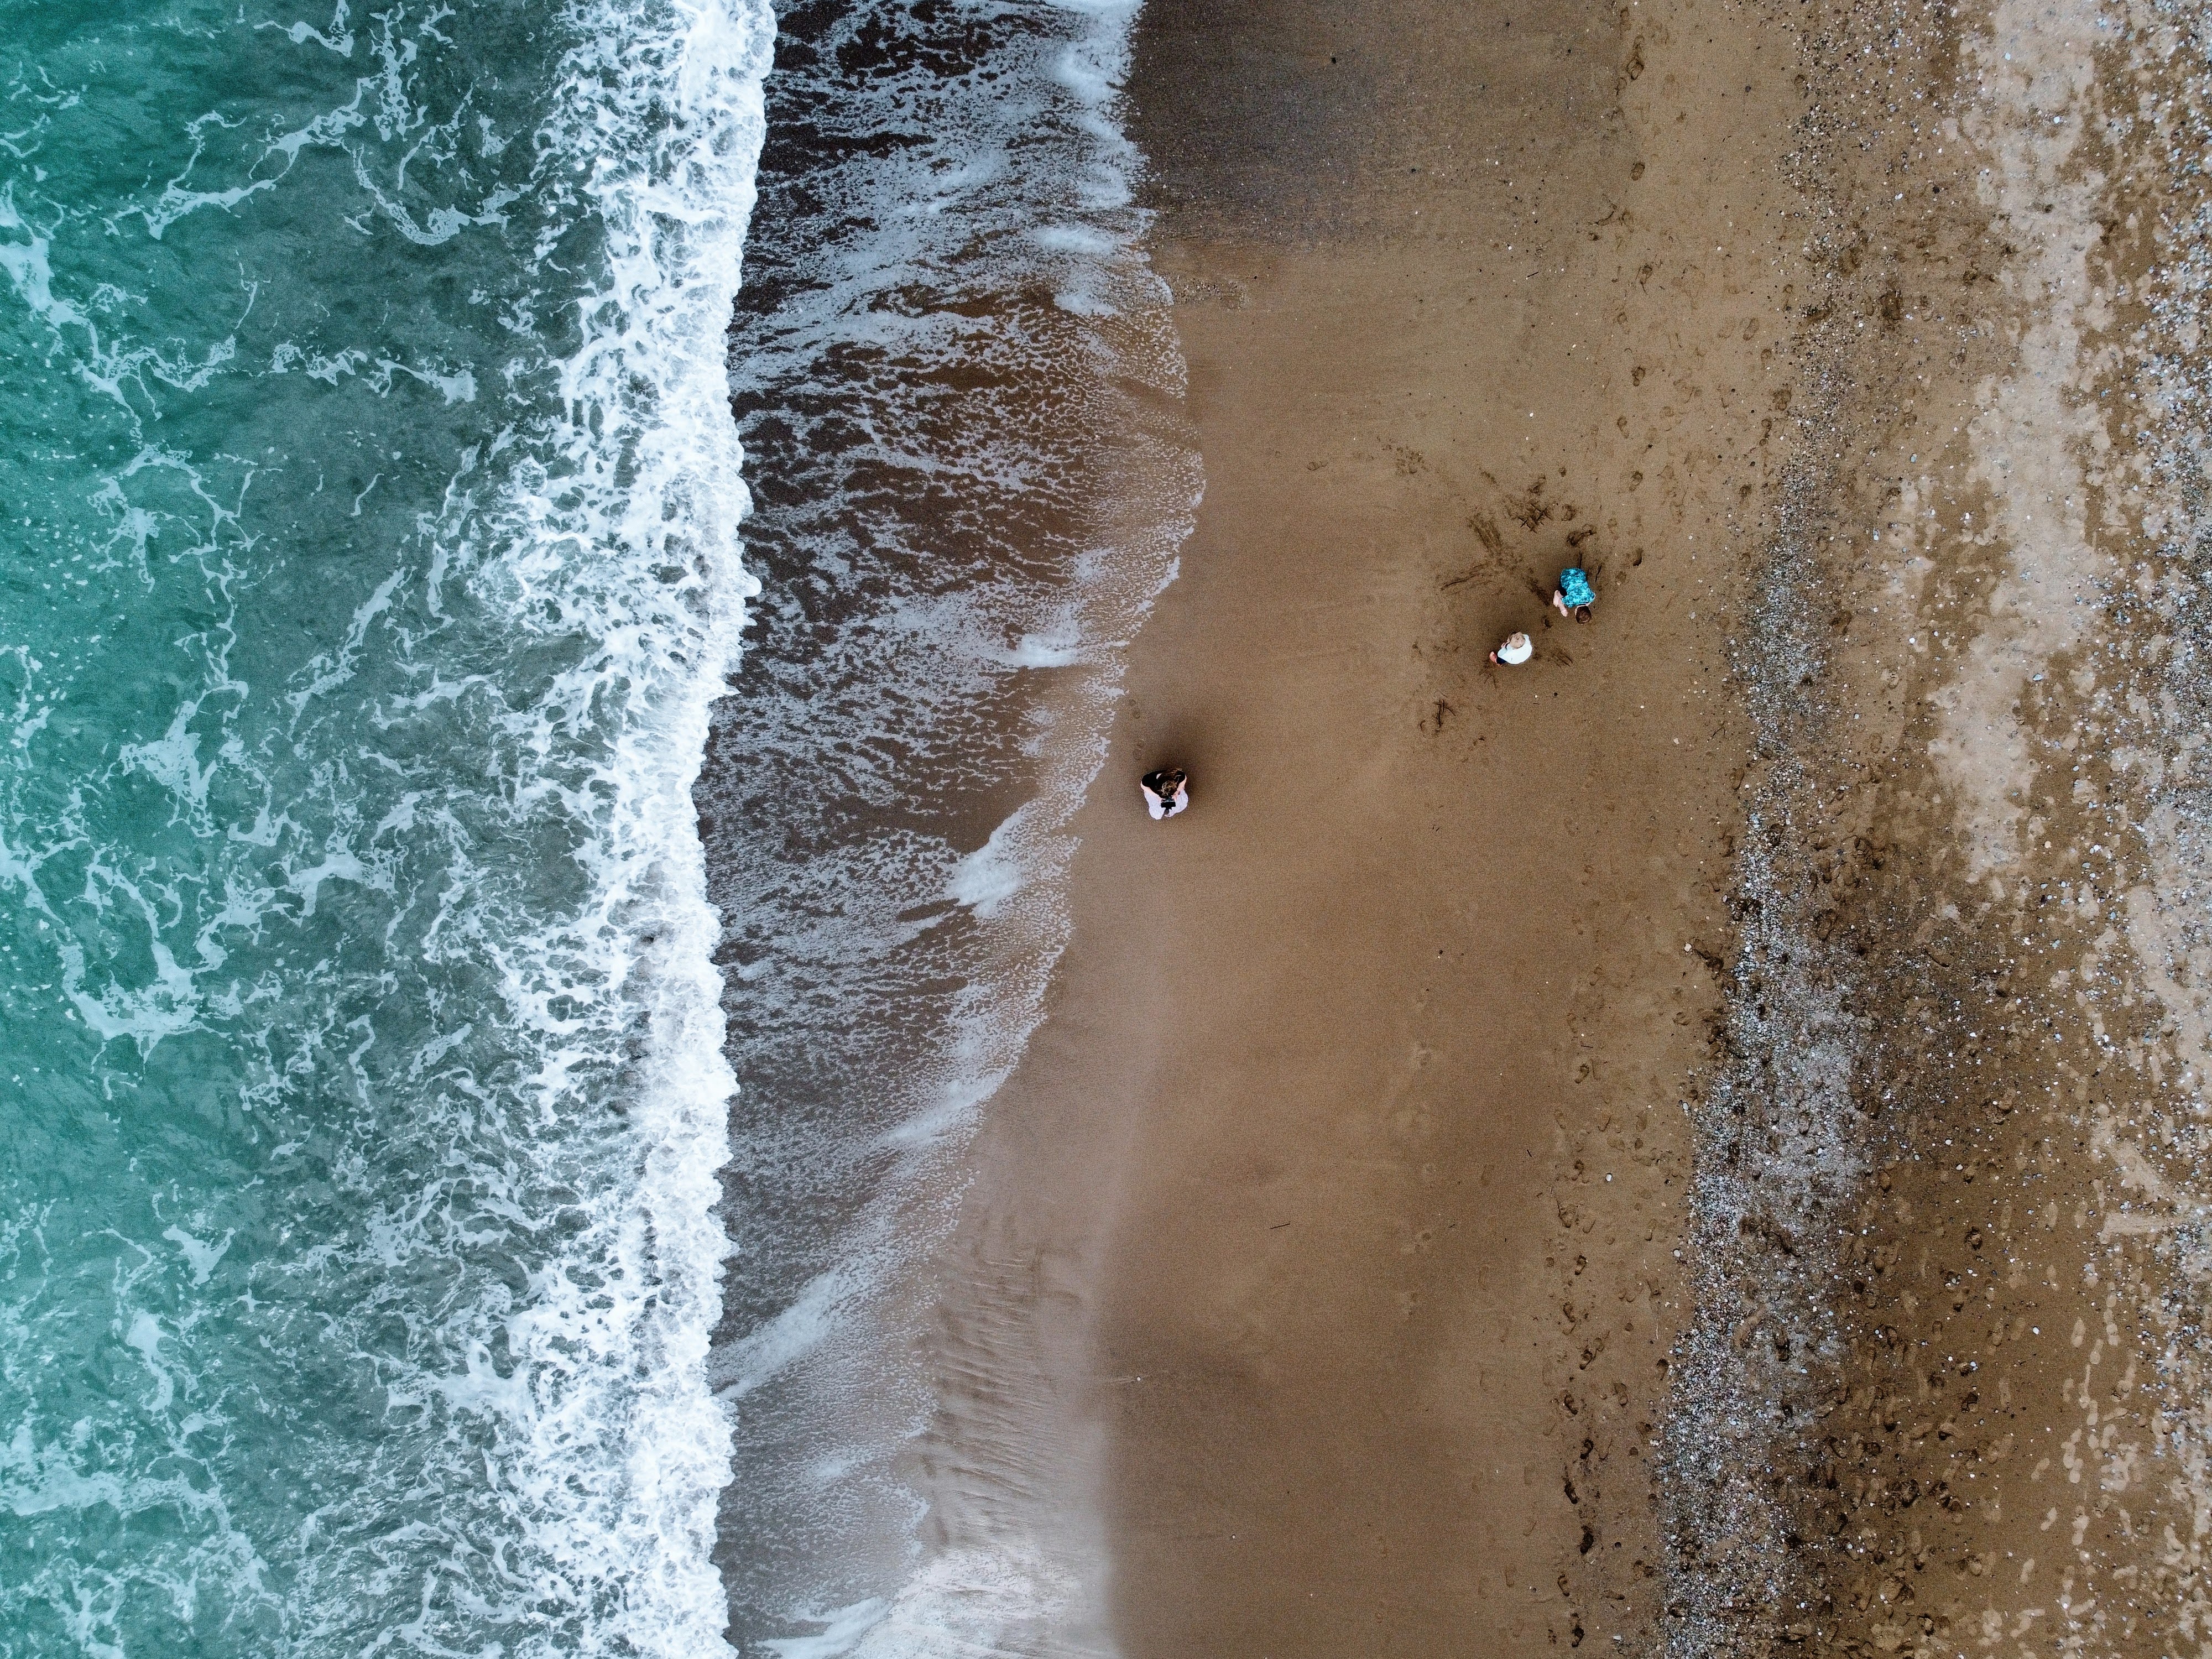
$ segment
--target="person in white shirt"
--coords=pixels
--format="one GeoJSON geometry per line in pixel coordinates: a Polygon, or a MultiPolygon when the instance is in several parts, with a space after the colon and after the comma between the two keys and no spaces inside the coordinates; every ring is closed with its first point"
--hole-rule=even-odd
{"type": "Polygon", "coordinates": [[[1493,665],[1520,665],[1528,662],[1533,654],[1533,643],[1527,633],[1516,631],[1508,636],[1499,647],[1489,653],[1488,659],[1493,665]]]}
{"type": "Polygon", "coordinates": [[[1187,773],[1180,768],[1157,769],[1140,779],[1140,787],[1151,817],[1156,821],[1173,817],[1187,809],[1188,801],[1187,773]]]}

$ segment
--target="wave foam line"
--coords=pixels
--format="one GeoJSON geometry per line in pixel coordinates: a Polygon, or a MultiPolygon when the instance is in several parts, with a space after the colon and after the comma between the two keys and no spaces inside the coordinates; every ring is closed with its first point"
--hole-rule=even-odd
{"type": "MultiPolygon", "coordinates": [[[[611,1243],[621,1316],[562,1335],[596,1344],[599,1384],[573,1404],[623,1415],[622,1479],[535,1523],[553,1557],[613,1579],[620,1611],[592,1636],[588,1650],[690,1659],[727,1651],[726,1598],[711,1560],[719,1496],[731,1473],[731,1425],[707,1386],[706,1361],[728,1244],[715,1215],[734,1078],[725,1055],[720,978],[712,962],[720,922],[711,907],[691,792],[704,754],[709,713],[735,658],[744,601],[759,590],[740,560],[737,526],[749,508],[723,355],[765,125],[762,94],[775,24],[765,0],[660,5],[599,0],[570,12],[580,38],[543,138],[581,169],[606,229],[607,278],[578,303],[584,339],[560,375],[568,425],[556,450],[564,470],[514,494],[516,601],[525,608],[548,603],[604,643],[604,651],[553,693],[581,710],[617,681],[632,709],[592,781],[605,791],[596,913],[578,933],[605,940],[609,979],[641,1013],[646,1039],[630,1121],[640,1167],[611,1243]],[[610,132],[629,135],[631,149],[607,144],[610,132]]],[[[569,1425],[532,1419],[522,1466],[559,1469],[569,1425]]]]}

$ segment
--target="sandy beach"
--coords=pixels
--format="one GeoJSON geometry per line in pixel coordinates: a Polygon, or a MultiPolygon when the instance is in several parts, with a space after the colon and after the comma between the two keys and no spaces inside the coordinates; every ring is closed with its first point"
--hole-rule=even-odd
{"type": "Polygon", "coordinates": [[[946,1549],[1016,1488],[1087,1573],[1088,1622],[1040,1647],[1152,1656],[1767,1651],[2169,1650],[2200,1607],[2201,1455],[2189,1449],[2188,1176],[2204,1034],[2176,854],[2117,851],[2117,827],[2187,811],[2141,690],[2194,647],[2159,477],[2093,401],[2143,384],[2113,342],[2154,316],[2148,272],[2181,185],[2071,136],[2097,100],[2174,91],[2153,19],[2093,50],[2086,15],[1816,12],[1684,1],[1622,7],[1154,3],[1141,23],[1129,113],[1152,169],[1155,265],[1174,291],[1207,493],[1178,579],[1135,643],[1108,766],[1077,823],[1073,937],[1030,1053],[996,1104],[948,1280],[945,1352],[975,1360],[932,1455],[992,1441],[1031,1448],[1019,1470],[939,1480],[933,1537],[946,1549]],[[1133,780],[1170,762],[1194,774],[1188,816],[1148,823],[1133,780]],[[1595,617],[1577,626],[1543,603],[1565,564],[1596,578],[1595,617]],[[2119,595],[2145,623],[2118,638],[2067,614],[2119,595]],[[1514,628],[1535,636],[1531,665],[1493,668],[1484,653],[1514,628]]]}
{"type": "Polygon", "coordinates": [[[1207,493],[1182,571],[1137,643],[1108,772],[1078,823],[1073,934],[1042,1032],[1001,1101],[970,1239],[1049,1273],[1058,1400],[1077,1423],[1111,1563],[1108,1623],[1127,1654],[1498,1651],[1656,1631],[1662,1561],[1654,1465],[1677,1325],[1688,1137],[1680,1100],[1716,1018],[1738,756],[1717,619],[1765,465],[1759,416],[1787,376],[1771,347],[1782,303],[1764,152],[1730,136],[1778,127],[1790,82],[1759,35],[1662,60],[1666,26],[1577,12],[1395,5],[1347,16],[1290,4],[1147,12],[1132,101],[1160,193],[1156,264],[1176,293],[1207,493]],[[1167,826],[1144,818],[1133,777],[1170,761],[1192,769],[1194,807],[1167,826]],[[1560,568],[1579,562],[1599,583],[1595,620],[1577,626],[1546,605],[1560,568]],[[1528,667],[1493,668],[1485,653],[1516,628],[1539,641],[1528,667]],[[1678,112],[1721,111],[1691,134],[1678,112]]]}

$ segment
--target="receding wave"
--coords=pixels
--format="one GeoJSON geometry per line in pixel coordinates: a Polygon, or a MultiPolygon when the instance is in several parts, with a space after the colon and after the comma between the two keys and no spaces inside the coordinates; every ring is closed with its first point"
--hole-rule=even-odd
{"type": "Polygon", "coordinates": [[[1115,118],[1133,4],[1043,7],[877,0],[784,10],[753,240],[731,352],[755,508],[746,555],[765,585],[699,791],[730,975],[731,1055],[741,1079],[729,1206],[739,1252],[714,1374],[738,1416],[737,1472],[725,1504],[723,1550],[738,1640],[793,1659],[858,1652],[1049,1651],[1066,1622],[1067,1567],[1014,1521],[924,1549],[914,1469],[945,1401],[916,1340],[921,1273],[957,1207],[970,1133],[1034,1028],[1066,926],[1060,887],[1070,814],[1098,767],[1125,643],[1170,574],[1200,489],[1197,461],[1178,422],[1183,372],[1164,287],[1146,264],[1132,189],[1139,163],[1115,118]]]}

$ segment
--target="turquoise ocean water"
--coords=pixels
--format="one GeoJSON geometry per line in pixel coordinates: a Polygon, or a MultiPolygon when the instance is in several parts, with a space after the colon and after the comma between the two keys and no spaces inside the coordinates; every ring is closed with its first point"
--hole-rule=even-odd
{"type": "Polygon", "coordinates": [[[708,1558],[731,1440],[703,1373],[726,1244],[713,1214],[730,1087],[690,786],[748,593],[735,536],[745,505],[722,346],[750,198],[771,24],[763,0],[477,1],[307,14],[259,0],[0,1],[0,1655],[708,1654],[724,1650],[722,1592],[708,1558]]]}

